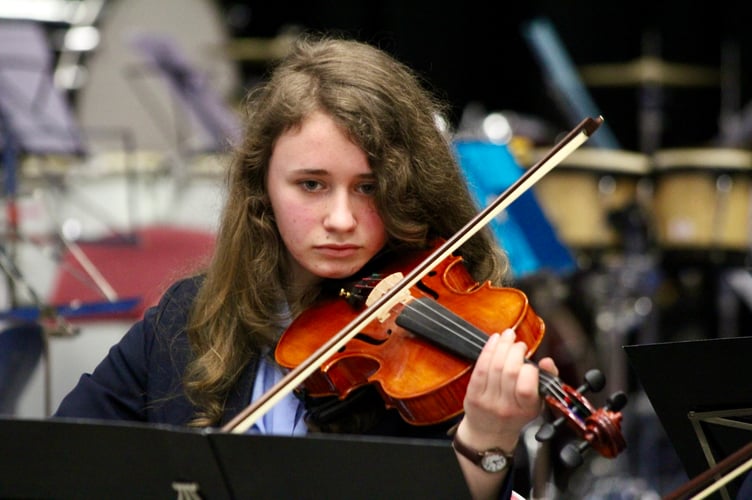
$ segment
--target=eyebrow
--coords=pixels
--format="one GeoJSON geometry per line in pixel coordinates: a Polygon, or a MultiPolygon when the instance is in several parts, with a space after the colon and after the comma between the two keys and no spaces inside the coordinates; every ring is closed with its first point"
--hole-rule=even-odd
{"type": "MultiPolygon", "coordinates": [[[[298,174],[311,175],[331,175],[331,172],[329,170],[321,168],[302,168],[294,170],[294,173],[298,174]]],[[[365,173],[359,174],[355,177],[362,179],[371,180],[376,178],[375,174],[372,172],[365,173]]]]}
{"type": "Polygon", "coordinates": [[[294,172],[304,174],[310,174],[321,175],[326,174],[329,172],[325,169],[315,168],[298,168],[300,169],[295,169],[294,172]]]}

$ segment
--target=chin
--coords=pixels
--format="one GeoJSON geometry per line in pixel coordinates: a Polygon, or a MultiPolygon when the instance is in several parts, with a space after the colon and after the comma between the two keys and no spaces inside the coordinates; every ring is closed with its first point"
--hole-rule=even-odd
{"type": "Polygon", "coordinates": [[[330,272],[326,273],[319,274],[320,277],[326,279],[332,279],[336,280],[345,279],[351,277],[355,272],[330,272]]]}
{"type": "Polygon", "coordinates": [[[359,272],[359,271],[364,266],[347,266],[347,269],[343,268],[320,270],[316,273],[319,277],[326,279],[343,279],[348,278],[359,272]]]}

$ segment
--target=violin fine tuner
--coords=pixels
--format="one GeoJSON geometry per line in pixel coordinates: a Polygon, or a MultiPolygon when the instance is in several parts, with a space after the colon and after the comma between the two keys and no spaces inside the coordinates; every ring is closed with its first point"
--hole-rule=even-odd
{"type": "Polygon", "coordinates": [[[340,289],[338,295],[346,300],[351,306],[360,308],[364,305],[373,291],[378,285],[382,279],[381,275],[375,273],[367,277],[363,278],[358,281],[340,289]]]}
{"type": "Polygon", "coordinates": [[[588,370],[584,377],[585,383],[575,391],[567,390],[567,386],[561,386],[565,391],[565,399],[558,398],[552,401],[550,395],[545,396],[549,405],[559,416],[555,421],[542,424],[535,436],[537,441],[542,442],[550,440],[565,423],[569,423],[583,439],[571,442],[562,449],[559,456],[562,463],[568,467],[575,468],[583,463],[583,454],[590,448],[594,448],[604,457],[612,458],[619,454],[626,446],[620,431],[621,415],[619,411],[627,404],[627,395],[621,391],[612,394],[604,407],[596,410],[581,396],[587,392],[599,392],[605,385],[605,378],[599,370],[588,370]]]}

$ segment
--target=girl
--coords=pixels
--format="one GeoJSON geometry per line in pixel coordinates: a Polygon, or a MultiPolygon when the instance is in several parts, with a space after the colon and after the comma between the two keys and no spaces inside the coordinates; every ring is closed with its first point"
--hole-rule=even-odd
{"type": "MultiPolygon", "coordinates": [[[[248,93],[245,135],[230,164],[227,202],[222,215],[213,259],[205,272],[177,282],[118,343],[92,374],[85,374],[56,411],[56,416],[116,419],[205,427],[222,425],[271,387],[284,373],[272,357],[276,341],[292,320],[341,279],[357,278],[380,256],[429,247],[436,238],[447,238],[460,229],[476,211],[446,137],[436,123],[444,110],[409,69],[377,48],[359,42],[323,37],[303,37],[263,84],[248,93]]],[[[409,426],[392,410],[386,410],[373,387],[365,387],[343,401],[333,398],[309,398],[302,390],[288,396],[253,425],[251,432],[299,435],[314,431],[438,437],[455,423],[455,450],[474,498],[510,495],[509,460],[523,427],[540,413],[537,367],[523,362],[527,347],[509,330],[491,336],[474,366],[464,401],[464,414],[460,421],[437,426],[409,426]],[[484,450],[492,450],[481,464],[476,458],[484,450]]],[[[503,282],[508,264],[488,233],[482,232],[463,245],[460,252],[469,271],[477,281],[503,282]]],[[[556,373],[553,361],[544,358],[541,367],[556,373]]]]}

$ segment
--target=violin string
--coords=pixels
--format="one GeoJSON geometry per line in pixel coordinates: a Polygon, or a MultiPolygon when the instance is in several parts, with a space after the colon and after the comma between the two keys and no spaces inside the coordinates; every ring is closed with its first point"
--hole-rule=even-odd
{"type": "MultiPolygon", "coordinates": [[[[416,313],[429,322],[435,327],[474,347],[476,357],[480,353],[488,338],[487,334],[474,327],[467,327],[464,320],[450,310],[431,300],[414,300],[407,304],[406,308],[416,313]],[[449,328],[447,324],[453,325],[455,329],[449,328]]],[[[558,378],[544,370],[539,369],[540,384],[544,390],[562,404],[566,406],[566,394],[558,378]]],[[[536,363],[526,359],[527,363],[536,363]]]]}
{"type": "Polygon", "coordinates": [[[459,321],[460,317],[449,310],[441,306],[433,300],[427,301],[414,301],[407,305],[412,308],[414,303],[417,307],[414,309],[434,325],[470,345],[474,348],[476,357],[479,355],[488,338],[485,334],[474,328],[468,327],[464,321],[459,321]],[[426,312],[418,311],[418,307],[424,307],[426,312]],[[456,327],[450,329],[447,324],[456,327]],[[444,322],[437,320],[436,316],[444,322]]]}
{"type": "MultiPolygon", "coordinates": [[[[479,353],[487,341],[488,335],[465,321],[450,310],[432,300],[415,300],[406,306],[418,313],[435,327],[472,346],[475,350],[475,358],[479,353]],[[455,327],[454,329],[448,327],[447,323],[455,327]]],[[[542,389],[563,405],[567,407],[566,394],[558,378],[543,370],[539,369],[542,389]]],[[[530,360],[526,359],[527,363],[536,364],[530,360]]]]}

